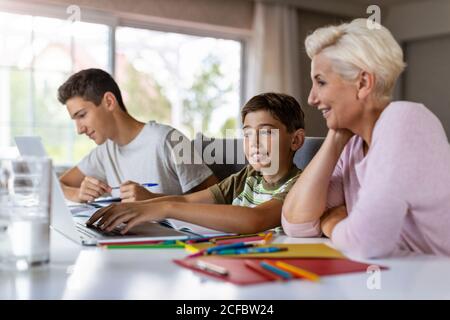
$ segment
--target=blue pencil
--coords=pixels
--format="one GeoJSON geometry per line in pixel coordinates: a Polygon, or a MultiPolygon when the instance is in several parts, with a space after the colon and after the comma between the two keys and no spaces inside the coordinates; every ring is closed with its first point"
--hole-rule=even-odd
{"type": "Polygon", "coordinates": [[[225,245],[221,245],[209,248],[206,251],[207,255],[208,254],[218,251],[217,252],[224,250],[234,249],[243,248],[247,248],[253,246],[253,244],[249,244],[242,242],[238,242],[240,243],[236,243],[225,245]]]}
{"type": "Polygon", "coordinates": [[[222,255],[246,254],[261,253],[272,253],[282,251],[286,251],[286,248],[270,247],[266,247],[268,248],[245,248],[229,249],[221,250],[217,251],[217,254],[222,255]]]}
{"type": "Polygon", "coordinates": [[[260,266],[269,271],[284,278],[285,280],[292,279],[293,277],[290,273],[283,270],[270,264],[263,261],[261,263],[260,261],[260,266]]]}

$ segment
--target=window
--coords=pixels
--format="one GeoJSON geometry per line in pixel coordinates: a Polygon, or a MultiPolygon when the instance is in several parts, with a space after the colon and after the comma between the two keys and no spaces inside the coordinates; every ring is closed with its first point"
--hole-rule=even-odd
{"type": "Polygon", "coordinates": [[[57,100],[57,89],[70,74],[87,67],[97,67],[107,70],[109,29],[106,25],[78,22],[70,27],[64,20],[51,18],[5,13],[0,12],[0,88],[0,147],[6,147],[14,145],[13,137],[17,135],[38,135],[42,137],[49,153],[56,163],[71,163],[77,160],[94,146],[92,142],[76,134],[75,128],[65,109],[57,100]]]}
{"type": "Polygon", "coordinates": [[[14,145],[13,137],[17,135],[40,135],[50,155],[57,164],[75,164],[96,145],[87,138],[77,135],[75,126],[64,107],[57,101],[57,88],[73,73],[86,68],[99,68],[112,72],[110,57],[114,60],[114,76],[120,87],[128,110],[131,115],[144,122],[154,120],[174,126],[191,138],[200,131],[209,136],[222,137],[226,129],[235,129],[239,123],[241,59],[242,45],[240,41],[158,31],[99,23],[78,22],[71,24],[63,19],[0,12],[0,112],[0,150],[14,145]]]}
{"type": "Polygon", "coordinates": [[[116,33],[116,78],[123,92],[125,103],[131,114],[143,121],[151,119],[170,124],[193,138],[195,133],[202,132],[209,136],[222,136],[225,129],[236,129],[239,110],[241,44],[238,41],[163,32],[125,27],[118,27],[116,33]]]}

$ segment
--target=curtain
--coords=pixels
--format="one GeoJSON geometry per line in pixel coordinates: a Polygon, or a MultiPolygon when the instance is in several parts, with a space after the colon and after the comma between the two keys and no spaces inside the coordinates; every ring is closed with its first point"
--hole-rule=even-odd
{"type": "Polygon", "coordinates": [[[285,93],[294,96],[299,102],[301,97],[300,86],[300,47],[298,19],[298,14],[296,9],[287,5],[261,2],[256,2],[255,7],[253,29],[253,36],[247,48],[247,64],[248,68],[245,94],[246,100],[257,94],[268,91],[285,93]]]}

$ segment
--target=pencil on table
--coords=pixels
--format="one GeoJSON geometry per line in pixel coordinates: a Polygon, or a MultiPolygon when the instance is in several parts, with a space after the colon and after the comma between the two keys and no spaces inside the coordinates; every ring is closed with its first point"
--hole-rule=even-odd
{"type": "Polygon", "coordinates": [[[201,250],[199,249],[194,246],[189,244],[185,244],[184,246],[185,250],[191,253],[197,253],[201,250]]]}
{"type": "Polygon", "coordinates": [[[284,278],[265,269],[261,267],[257,261],[247,260],[245,260],[244,263],[246,267],[255,271],[263,276],[267,279],[269,280],[282,281],[284,280],[284,278]]]}
{"type": "Polygon", "coordinates": [[[231,239],[219,240],[215,240],[214,244],[219,245],[230,244],[234,243],[243,242],[249,243],[251,242],[257,244],[264,244],[263,239],[264,241],[264,237],[260,236],[255,236],[251,237],[239,238],[231,239]]]}
{"type": "Polygon", "coordinates": [[[260,266],[265,269],[280,276],[285,280],[289,280],[293,278],[293,275],[289,272],[282,269],[276,266],[271,262],[267,260],[262,260],[264,261],[260,262],[260,266]]]}
{"type": "Polygon", "coordinates": [[[316,274],[306,270],[281,261],[276,261],[275,264],[278,267],[293,274],[294,275],[303,278],[316,282],[320,280],[320,276],[316,274]]]}
{"type": "Polygon", "coordinates": [[[273,234],[274,233],[270,232],[266,234],[263,240],[263,243],[266,244],[270,243],[272,239],[273,235],[273,234]]]}
{"type": "MultiPolygon", "coordinates": [[[[187,256],[186,258],[193,258],[205,255],[206,253],[206,249],[201,249],[203,250],[198,250],[195,252],[187,256]]],[[[185,248],[186,250],[186,247],[185,248]]]]}
{"type": "Polygon", "coordinates": [[[254,234],[246,234],[242,235],[226,236],[221,236],[213,238],[210,239],[210,242],[214,243],[218,241],[232,239],[246,238],[260,236],[264,236],[264,234],[258,233],[254,234]]]}
{"type": "Polygon", "coordinates": [[[184,246],[176,244],[153,244],[147,245],[149,244],[144,244],[142,245],[103,245],[102,247],[106,249],[169,249],[184,248],[184,246]]]}

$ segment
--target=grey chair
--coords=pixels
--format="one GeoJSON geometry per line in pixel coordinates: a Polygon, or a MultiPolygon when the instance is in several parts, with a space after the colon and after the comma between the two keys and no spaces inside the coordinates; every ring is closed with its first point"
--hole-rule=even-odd
{"type": "MultiPolygon", "coordinates": [[[[193,141],[195,149],[201,154],[204,161],[216,176],[220,180],[221,180],[239,171],[247,164],[243,150],[243,146],[242,139],[212,139],[201,135],[197,135],[196,139],[193,141]]],[[[306,137],[303,147],[298,150],[294,156],[294,162],[298,168],[303,170],[314,156],[319,149],[323,142],[324,138],[320,137],[306,137]]]]}
{"type": "Polygon", "coordinates": [[[294,162],[299,169],[304,170],[309,163],[320,148],[324,140],[324,137],[306,137],[303,146],[295,153],[294,158],[294,162]]]}

